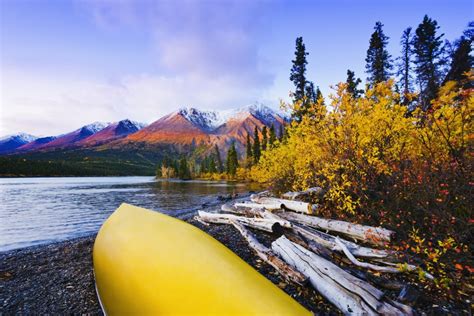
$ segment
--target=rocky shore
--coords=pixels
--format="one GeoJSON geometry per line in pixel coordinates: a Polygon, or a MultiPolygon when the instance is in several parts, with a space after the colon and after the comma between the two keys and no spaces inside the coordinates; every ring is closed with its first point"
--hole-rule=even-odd
{"type": "MultiPolygon", "coordinates": [[[[102,314],[95,290],[92,262],[92,251],[95,235],[92,235],[52,244],[32,247],[0,253],[0,315],[35,314],[102,314]]],[[[246,242],[236,230],[230,225],[218,225],[206,226],[196,221],[188,214],[186,221],[202,229],[224,244],[275,284],[284,290],[307,308],[319,314],[338,314],[337,310],[327,303],[312,289],[308,287],[303,288],[289,284],[270,266],[259,259],[248,246],[246,242]]],[[[218,207],[213,205],[205,210],[212,210],[218,207]]]]}

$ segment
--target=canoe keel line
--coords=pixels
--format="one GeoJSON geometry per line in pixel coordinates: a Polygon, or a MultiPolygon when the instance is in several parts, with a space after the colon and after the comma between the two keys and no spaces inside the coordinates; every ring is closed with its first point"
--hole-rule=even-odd
{"type": "Polygon", "coordinates": [[[175,218],[156,212],[123,203],[105,222],[97,235],[93,251],[94,272],[98,297],[104,312],[109,315],[121,314],[164,315],[309,315],[312,314],[222,244],[196,227],[175,218]]]}

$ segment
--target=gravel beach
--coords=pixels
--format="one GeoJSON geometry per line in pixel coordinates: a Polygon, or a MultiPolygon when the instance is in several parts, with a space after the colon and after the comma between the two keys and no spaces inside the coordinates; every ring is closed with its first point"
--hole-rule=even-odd
{"type": "MultiPolygon", "coordinates": [[[[0,315],[31,314],[103,314],[96,296],[92,264],[92,249],[95,235],[84,237],[42,246],[37,246],[0,253],[0,292],[1,302],[0,315]]],[[[187,221],[205,231],[234,251],[238,255],[307,308],[319,314],[338,314],[337,310],[325,301],[312,289],[308,287],[298,287],[288,283],[270,266],[259,259],[248,246],[246,242],[237,231],[229,225],[216,225],[206,226],[188,217],[187,221]]],[[[268,240],[261,240],[269,243],[272,237],[268,236],[268,240]]],[[[216,207],[205,209],[210,211],[216,207]]]]}

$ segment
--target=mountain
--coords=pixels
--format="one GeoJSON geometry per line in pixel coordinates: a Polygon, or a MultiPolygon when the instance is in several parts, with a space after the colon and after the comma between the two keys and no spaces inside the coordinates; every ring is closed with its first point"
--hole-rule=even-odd
{"type": "Polygon", "coordinates": [[[137,132],[126,137],[121,143],[127,144],[138,142],[142,143],[155,144],[159,143],[174,144],[209,143],[210,139],[210,133],[216,128],[216,124],[219,120],[219,113],[208,111],[201,111],[194,108],[183,108],[176,111],[163,117],[137,132]]]}
{"type": "MultiPolygon", "coordinates": [[[[248,132],[253,136],[255,126],[260,132],[265,125],[269,128],[273,124],[278,133],[280,126],[285,124],[287,120],[285,116],[263,105],[252,105],[235,110],[218,112],[216,111],[203,111],[193,108],[184,108],[163,117],[136,133],[132,134],[121,140],[121,146],[129,146],[135,144],[173,144],[179,146],[187,145],[192,146],[206,145],[210,148],[217,144],[224,154],[230,146],[232,142],[236,143],[237,150],[242,157],[248,132]]],[[[118,144],[114,144],[116,148],[118,144]]]]}
{"type": "Polygon", "coordinates": [[[135,133],[147,125],[126,119],[121,121],[117,122],[111,124],[91,135],[75,143],[75,145],[80,146],[94,146],[99,145],[115,140],[126,137],[126,136],[135,133]]]}
{"type": "Polygon", "coordinates": [[[96,122],[91,124],[84,126],[72,132],[62,135],[58,136],[53,140],[48,142],[35,148],[35,150],[61,149],[77,145],[80,141],[92,135],[93,135],[107,127],[110,124],[100,122],[96,122]]]}
{"type": "Polygon", "coordinates": [[[192,152],[199,147],[199,156],[208,153],[217,144],[224,156],[230,146],[234,141],[239,156],[244,156],[247,135],[249,134],[253,137],[255,126],[260,132],[265,125],[269,128],[273,125],[277,134],[281,126],[287,123],[289,118],[259,103],[234,110],[220,111],[203,111],[192,107],[182,108],[163,117],[147,126],[127,119],[113,123],[95,123],[84,126],[72,132],[62,135],[39,138],[25,137],[16,144],[5,145],[7,149],[0,153],[11,154],[33,154],[37,157],[52,159],[59,153],[74,151],[75,154],[88,152],[89,156],[101,152],[109,151],[107,160],[114,155],[123,156],[125,152],[150,155],[162,155],[166,152],[173,155],[192,152]]]}
{"type": "Polygon", "coordinates": [[[16,151],[22,152],[34,150],[56,139],[58,137],[54,136],[47,136],[49,137],[44,137],[38,138],[34,140],[23,145],[16,149],[16,151]]]}
{"type": "Polygon", "coordinates": [[[30,142],[31,142],[38,138],[34,136],[29,134],[24,133],[20,133],[18,134],[6,136],[0,139],[0,154],[4,154],[16,151],[18,148],[30,142]]]}

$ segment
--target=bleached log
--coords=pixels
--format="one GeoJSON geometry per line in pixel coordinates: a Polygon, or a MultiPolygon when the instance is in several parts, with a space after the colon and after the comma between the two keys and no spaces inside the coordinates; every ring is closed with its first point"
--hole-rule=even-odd
{"type": "Polygon", "coordinates": [[[277,204],[271,205],[263,205],[256,203],[236,203],[235,202],[234,207],[241,208],[246,208],[263,209],[265,208],[271,210],[275,210],[280,209],[280,205],[275,205],[277,204]]]}
{"type": "MultiPolygon", "coordinates": [[[[293,229],[296,233],[300,234],[305,238],[313,241],[320,244],[325,247],[333,251],[343,252],[343,249],[337,244],[334,236],[309,228],[304,228],[297,225],[293,225],[293,229]]],[[[361,246],[352,242],[341,239],[341,242],[343,242],[352,254],[357,257],[376,258],[386,258],[392,255],[392,253],[384,250],[379,250],[361,246]]]]}
{"type": "Polygon", "coordinates": [[[234,205],[228,204],[224,204],[221,206],[221,210],[225,212],[241,215],[244,215],[252,217],[259,216],[263,208],[257,208],[239,207],[234,205]]]}
{"type": "Polygon", "coordinates": [[[365,262],[362,262],[356,259],[343,242],[337,237],[335,239],[336,244],[341,248],[343,252],[347,257],[354,265],[372,270],[377,271],[389,273],[399,273],[402,271],[401,270],[393,267],[381,266],[380,266],[365,262]]]}
{"type": "Polygon", "coordinates": [[[310,282],[317,291],[342,311],[345,315],[375,315],[379,313],[389,315],[405,315],[410,308],[408,307],[402,309],[394,306],[389,302],[384,300],[384,293],[366,282],[348,273],[329,261],[322,258],[302,247],[289,241],[284,235],[272,243],[272,250],[287,262],[309,278],[310,282]]]}
{"type": "Polygon", "coordinates": [[[309,203],[298,201],[268,197],[251,196],[252,201],[261,205],[270,210],[279,209],[286,209],[291,210],[297,212],[308,214],[313,214],[317,207],[317,205],[313,205],[309,203]]]}
{"type": "Polygon", "coordinates": [[[306,197],[311,196],[322,196],[324,190],[320,187],[313,187],[303,191],[298,191],[294,192],[292,191],[284,193],[282,196],[283,199],[296,200],[306,197]]]}
{"type": "Polygon", "coordinates": [[[255,251],[260,258],[275,268],[283,277],[289,281],[294,282],[300,285],[303,285],[307,283],[308,278],[301,273],[296,270],[285,262],[276,256],[271,250],[260,243],[251,232],[250,232],[241,224],[237,222],[232,220],[231,222],[233,225],[241,234],[246,240],[251,248],[255,251]]]}
{"type": "Polygon", "coordinates": [[[282,231],[282,224],[275,220],[266,219],[262,218],[250,218],[241,216],[237,216],[232,214],[212,213],[202,211],[198,211],[199,218],[203,221],[210,223],[227,224],[231,224],[232,220],[240,223],[246,226],[265,231],[270,232],[277,232],[282,231]]]}
{"type": "Polygon", "coordinates": [[[288,228],[292,228],[293,226],[291,222],[286,220],[271,212],[265,209],[262,211],[258,211],[258,213],[257,214],[263,218],[264,218],[277,221],[284,227],[288,228]]]}
{"type": "Polygon", "coordinates": [[[342,233],[362,241],[378,245],[382,244],[385,242],[389,242],[394,232],[383,228],[350,223],[345,221],[325,219],[314,216],[309,216],[301,214],[297,214],[288,212],[280,212],[279,216],[285,219],[320,229],[342,233]]]}

